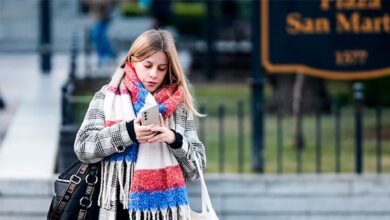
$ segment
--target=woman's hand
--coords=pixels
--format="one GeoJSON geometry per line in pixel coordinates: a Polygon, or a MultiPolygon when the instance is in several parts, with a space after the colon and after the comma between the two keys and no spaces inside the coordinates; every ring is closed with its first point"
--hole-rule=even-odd
{"type": "Polygon", "coordinates": [[[143,126],[139,123],[141,123],[141,118],[137,117],[138,118],[134,119],[134,129],[137,141],[140,143],[147,143],[149,139],[150,139],[158,133],[156,132],[151,130],[152,127],[156,125],[151,125],[143,126]]]}
{"type": "Polygon", "coordinates": [[[151,131],[159,133],[147,141],[150,143],[159,143],[164,142],[169,145],[175,142],[175,136],[174,132],[166,127],[165,127],[163,118],[162,117],[160,113],[160,116],[161,126],[155,126],[151,128],[151,131]]]}

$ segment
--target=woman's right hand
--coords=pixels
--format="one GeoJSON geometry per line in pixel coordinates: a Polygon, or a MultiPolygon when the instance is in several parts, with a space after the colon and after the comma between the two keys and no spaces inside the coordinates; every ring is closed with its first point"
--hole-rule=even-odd
{"type": "Polygon", "coordinates": [[[150,138],[154,137],[157,133],[158,132],[152,131],[150,129],[156,125],[152,125],[142,126],[141,123],[141,118],[137,117],[138,118],[134,119],[134,129],[137,141],[139,142],[137,143],[147,143],[150,138]]]}

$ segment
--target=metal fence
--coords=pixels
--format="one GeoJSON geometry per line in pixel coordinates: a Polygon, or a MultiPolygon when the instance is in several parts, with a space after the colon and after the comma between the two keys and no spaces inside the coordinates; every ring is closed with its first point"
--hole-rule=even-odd
{"type": "MultiPolygon", "coordinates": [[[[364,138],[362,142],[363,154],[356,154],[356,139],[354,135],[354,128],[355,124],[354,111],[351,107],[344,106],[334,103],[332,113],[324,113],[317,111],[313,114],[303,116],[304,127],[303,131],[307,143],[305,148],[294,148],[291,140],[292,136],[291,115],[284,114],[282,109],[265,113],[265,172],[279,173],[292,172],[298,173],[307,172],[319,173],[328,172],[336,173],[347,172],[357,172],[357,166],[362,166],[366,172],[375,173],[389,172],[390,168],[387,164],[390,158],[388,146],[388,140],[384,138],[384,132],[383,128],[389,125],[389,121],[384,119],[384,113],[388,114],[385,108],[380,105],[372,108],[366,107],[363,113],[363,122],[367,122],[363,129],[364,138]]],[[[251,157],[245,156],[251,153],[251,139],[247,138],[250,131],[250,121],[249,106],[239,100],[233,110],[231,104],[229,111],[224,103],[218,106],[214,113],[205,118],[199,118],[199,136],[205,143],[207,148],[217,148],[217,156],[211,159],[217,161],[217,167],[212,171],[226,172],[226,164],[231,166],[233,155],[228,161],[226,157],[227,153],[231,152],[232,148],[226,145],[233,145],[235,158],[236,169],[229,169],[240,173],[248,170],[250,162],[244,161],[251,157]],[[216,131],[206,130],[210,127],[209,118],[214,118],[218,122],[210,122],[218,124],[216,131]],[[229,126],[235,127],[226,133],[226,120],[230,120],[229,126]],[[226,143],[227,137],[234,135],[233,143],[226,143]],[[210,144],[208,140],[213,136],[218,136],[217,140],[210,144]],[[227,110],[232,113],[226,115],[227,110]],[[235,129],[236,133],[232,133],[235,129]]],[[[204,104],[199,107],[202,113],[208,113],[204,104]]]]}

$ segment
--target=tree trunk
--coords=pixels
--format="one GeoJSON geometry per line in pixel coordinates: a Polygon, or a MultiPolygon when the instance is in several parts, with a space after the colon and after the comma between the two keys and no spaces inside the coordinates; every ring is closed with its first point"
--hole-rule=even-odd
{"type": "MultiPolygon", "coordinates": [[[[309,76],[305,76],[305,82],[302,89],[301,112],[306,114],[309,113],[313,113],[318,110],[324,112],[329,113],[331,109],[331,105],[330,98],[326,90],[325,84],[325,80],[309,76]]],[[[272,90],[273,96],[271,100],[270,105],[268,110],[273,111],[279,108],[285,113],[290,114],[293,112],[293,94],[295,79],[296,76],[294,74],[284,75],[275,75],[268,74],[267,79],[271,86],[272,90]]]]}
{"type": "Polygon", "coordinates": [[[293,101],[292,105],[293,111],[294,137],[294,141],[295,149],[300,150],[304,148],[304,143],[305,143],[303,134],[302,117],[302,96],[305,77],[303,74],[297,74],[293,89],[293,101]]]}

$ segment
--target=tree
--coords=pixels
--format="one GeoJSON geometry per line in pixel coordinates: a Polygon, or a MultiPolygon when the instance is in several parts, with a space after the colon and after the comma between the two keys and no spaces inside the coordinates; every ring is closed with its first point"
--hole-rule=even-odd
{"type": "MultiPolygon", "coordinates": [[[[302,89],[302,93],[301,108],[302,113],[313,113],[319,111],[329,113],[331,109],[331,104],[329,95],[326,89],[325,83],[324,79],[317,78],[309,76],[305,76],[302,89]]],[[[287,75],[283,74],[267,74],[267,80],[271,86],[272,92],[272,97],[270,103],[271,110],[281,109],[285,113],[290,115],[293,111],[293,93],[294,85],[296,81],[296,75],[291,74],[287,75]]]]}

